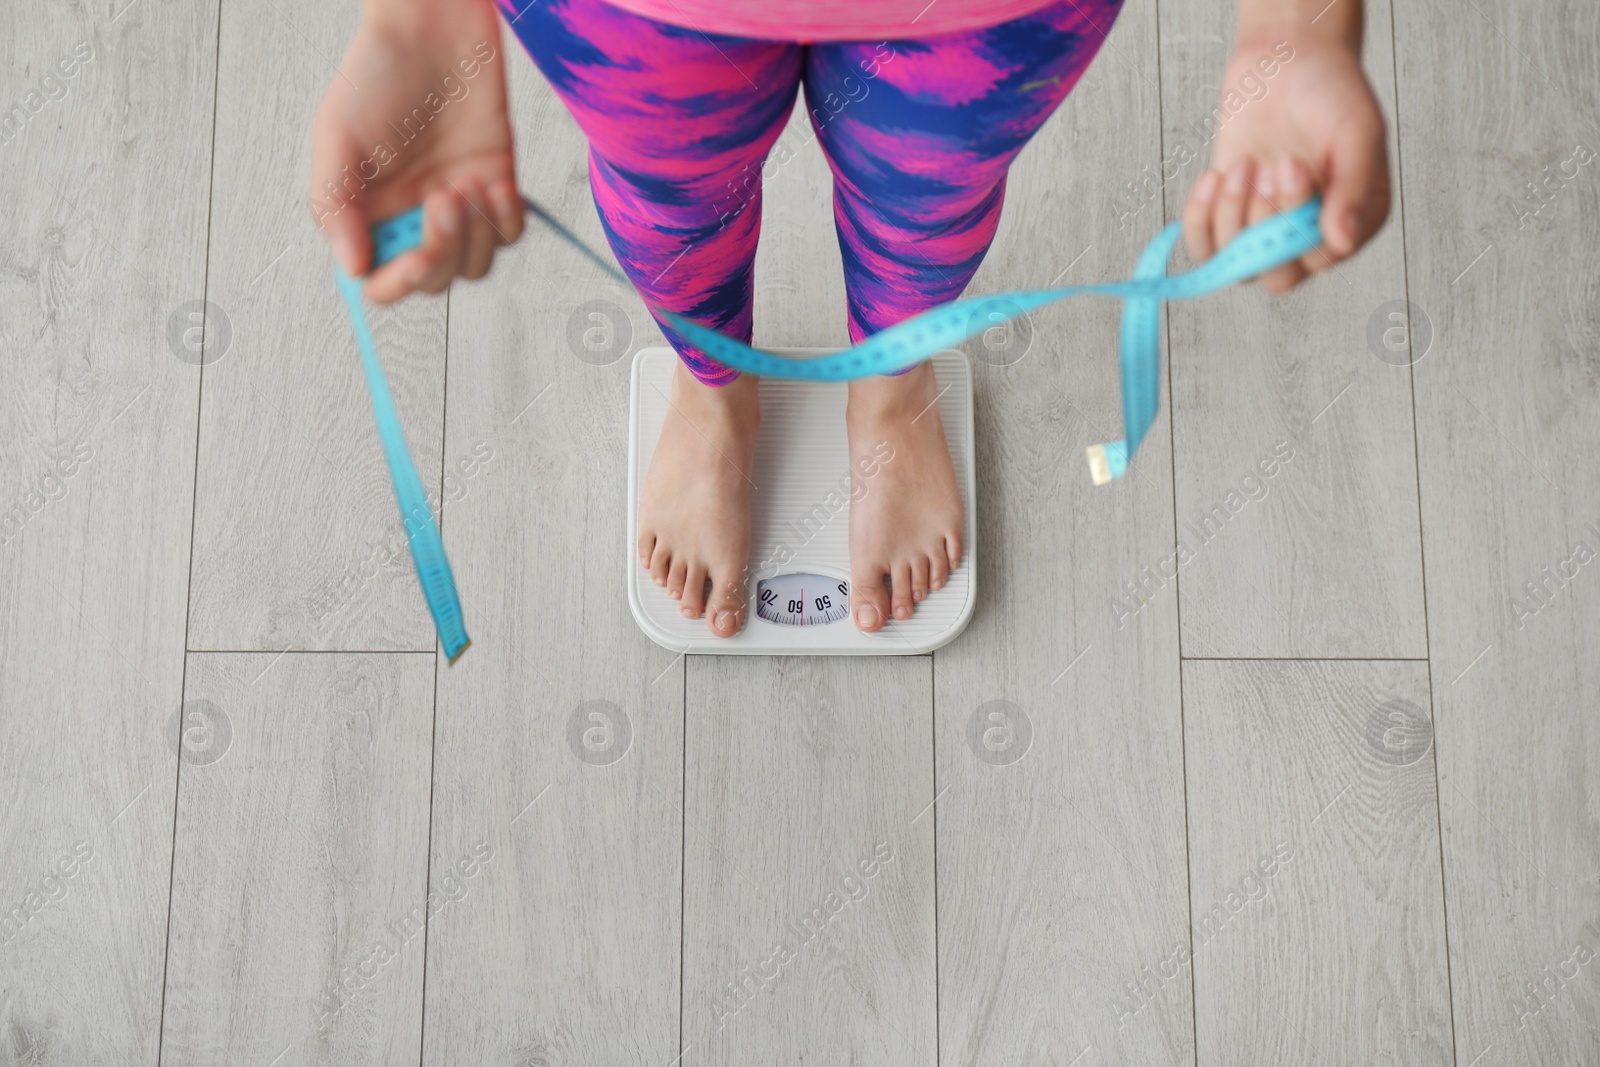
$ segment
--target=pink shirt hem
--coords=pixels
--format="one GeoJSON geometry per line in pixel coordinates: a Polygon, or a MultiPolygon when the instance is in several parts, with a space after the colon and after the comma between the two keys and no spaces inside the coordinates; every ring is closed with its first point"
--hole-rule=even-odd
{"type": "Polygon", "coordinates": [[[719,0],[608,0],[613,6],[671,25],[693,29],[705,33],[794,42],[904,40],[991,26],[1025,16],[1052,4],[1055,0],[929,0],[719,0]]]}

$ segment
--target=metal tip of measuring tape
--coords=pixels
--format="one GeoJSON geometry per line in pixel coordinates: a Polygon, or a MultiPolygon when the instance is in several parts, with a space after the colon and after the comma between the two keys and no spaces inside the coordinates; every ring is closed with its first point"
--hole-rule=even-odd
{"type": "Polygon", "coordinates": [[[1128,464],[1128,452],[1125,440],[1092,446],[1086,450],[1093,484],[1099,486],[1121,477],[1126,471],[1128,464]]]}
{"type": "Polygon", "coordinates": [[[1101,445],[1094,445],[1087,449],[1087,457],[1093,484],[1097,486],[1106,484],[1112,480],[1112,476],[1107,458],[1105,446],[1101,445]]]}
{"type": "Polygon", "coordinates": [[[472,643],[469,637],[452,655],[447,651],[447,664],[451,666],[463,655],[466,650],[470,648],[472,643]]]}

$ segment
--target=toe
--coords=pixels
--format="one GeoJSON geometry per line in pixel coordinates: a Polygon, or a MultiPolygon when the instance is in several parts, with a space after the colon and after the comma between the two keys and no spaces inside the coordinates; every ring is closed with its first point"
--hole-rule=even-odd
{"type": "Polygon", "coordinates": [[[652,555],[656,540],[654,533],[641,532],[636,545],[641,564],[644,568],[649,569],[652,555]]]}
{"type": "Polygon", "coordinates": [[[709,628],[715,636],[728,637],[737,633],[743,620],[744,610],[744,600],[742,586],[736,571],[713,575],[713,584],[709,608],[707,612],[709,628]]]}
{"type": "Polygon", "coordinates": [[[929,589],[934,590],[942,589],[945,584],[949,569],[947,551],[942,551],[936,548],[928,560],[929,570],[929,589]]]}
{"type": "Polygon", "coordinates": [[[911,575],[912,598],[914,602],[920,602],[926,598],[929,590],[929,572],[930,562],[927,557],[919,557],[912,561],[911,575]]]}
{"type": "Polygon", "coordinates": [[[883,566],[875,566],[854,572],[851,582],[851,596],[855,621],[859,629],[869,633],[878,631],[888,619],[889,597],[883,586],[883,579],[888,569],[883,566]]]}
{"type": "Polygon", "coordinates": [[[665,546],[657,542],[653,549],[649,565],[652,580],[655,585],[665,587],[672,563],[672,555],[665,546]]]}
{"type": "Polygon", "coordinates": [[[911,568],[908,560],[894,564],[892,571],[892,609],[895,619],[909,619],[912,613],[914,602],[912,598],[911,568]]]}
{"type": "Polygon", "coordinates": [[[703,608],[707,570],[703,564],[693,562],[688,566],[681,601],[681,612],[687,618],[698,618],[703,608]]]}
{"type": "Polygon", "coordinates": [[[687,561],[682,557],[676,557],[673,561],[668,577],[667,584],[668,595],[675,600],[681,599],[687,572],[687,561]]]}
{"type": "Polygon", "coordinates": [[[946,533],[945,544],[950,570],[956,570],[960,565],[963,549],[961,537],[958,533],[946,533]]]}

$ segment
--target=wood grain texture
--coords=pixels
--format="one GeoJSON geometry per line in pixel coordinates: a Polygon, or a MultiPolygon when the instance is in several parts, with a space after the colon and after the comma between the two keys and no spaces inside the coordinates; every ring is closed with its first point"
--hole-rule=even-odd
{"type": "MultiPolygon", "coordinates": [[[[1194,554],[1177,568],[1185,656],[1423,657],[1427,656],[1409,378],[1405,367],[1380,361],[1367,346],[1368,322],[1384,303],[1406,297],[1399,197],[1388,224],[1360,255],[1279,298],[1253,287],[1169,307],[1173,426],[1176,454],[1178,540],[1194,554]]],[[[1261,77],[1251,86],[1221,86],[1221,74],[1232,50],[1234,9],[1229,0],[1162,5],[1163,187],[1126,222],[1138,233],[1152,232],[1163,211],[1176,220],[1192,186],[1210,162],[1214,126],[1196,128],[1216,107],[1223,88],[1271,96],[1274,79],[1261,77]]],[[[1367,0],[1364,64],[1387,119],[1394,159],[1393,48],[1388,0],[1367,0]]],[[[1117,194],[1125,208],[1142,200],[1124,189],[1117,194]]],[[[1282,79],[1293,58],[1274,70],[1282,79]]],[[[1170,574],[1159,595],[1171,596],[1170,574]]]]}
{"type": "Polygon", "coordinates": [[[1450,1064],[1453,1060],[1427,668],[1419,663],[1188,661],[1183,666],[1192,923],[1189,943],[1155,973],[1179,971],[1178,981],[1193,976],[1199,1064],[1271,1063],[1367,1063],[1450,1064]]]}
{"type": "Polygon", "coordinates": [[[146,4],[127,12],[114,0],[78,4],[6,5],[0,17],[0,354],[0,683],[0,1065],[153,1065],[157,1058],[176,766],[165,727],[181,703],[189,526],[199,369],[176,358],[166,339],[169,315],[203,293],[216,8],[213,2],[146,4]]]}
{"type": "MultiPolygon", "coordinates": [[[[627,357],[661,338],[640,303],[535,224],[485,284],[457,284],[449,300],[449,423],[445,419],[446,301],[421,297],[375,315],[379,344],[425,484],[438,488],[474,648],[435,678],[432,633],[398,526],[347,319],[302,197],[307,122],[357,12],[263,0],[216,3],[96,0],[0,9],[0,119],[27,112],[0,133],[0,347],[11,356],[0,401],[0,1065],[491,1063],[537,1065],[837,1062],[1074,1065],[1097,1063],[1587,1063],[1600,1039],[1600,792],[1597,402],[1600,16],[1592,8],[1398,1],[1369,3],[1368,66],[1395,127],[1401,213],[1362,256],[1288,300],[1243,291],[1172,309],[1172,399],[1124,483],[1091,490],[1082,448],[1117,435],[1116,306],[1072,302],[976,340],[981,602],[968,633],[933,660],[679,660],[637,632],[624,592],[627,357]],[[1433,657],[1423,662],[1187,662],[1180,673],[1176,582],[1139,607],[1123,585],[1140,579],[1281,440],[1295,454],[1182,573],[1182,644],[1188,656],[1433,657]],[[1410,370],[1374,359],[1365,329],[1378,304],[1408,297],[1419,310],[1410,370]],[[42,78],[83,41],[91,53],[56,93],[42,78]],[[215,305],[203,354],[185,301],[215,305]]],[[[1120,277],[1204,164],[1190,161],[1145,203],[1129,193],[1195,134],[1230,43],[1228,6],[1131,3],[1088,77],[1015,168],[1001,233],[971,292],[1120,277]]],[[[755,329],[764,345],[844,344],[844,303],[826,169],[799,113],[767,190],[755,329]]],[[[581,137],[508,37],[523,186],[598,246],[581,137]]]]}
{"type": "MultiPolygon", "coordinates": [[[[1118,1010],[1121,989],[1187,925],[1176,603],[1168,596],[1123,619],[1114,604],[1122,582],[1171,546],[1173,528],[1168,423],[1159,417],[1128,476],[1111,488],[1090,486],[1084,448],[1116,437],[1121,411],[1116,358],[1117,305],[1076,301],[1033,314],[1017,331],[973,342],[977,367],[978,608],[964,637],[935,655],[941,1061],[977,1065],[1187,1062],[1193,1056],[1189,989],[1174,986],[1164,1010],[1127,1021],[1118,1010]]],[[[1119,231],[1101,204],[1111,188],[1159,159],[1156,6],[1128,3],[1094,66],[1012,170],[1002,231],[970,291],[977,293],[1124,277],[1150,234],[1119,231]]]]}
{"type": "MultiPolygon", "coordinates": [[[[628,356],[649,339],[648,318],[637,300],[530,218],[527,236],[499,258],[491,283],[457,285],[451,297],[448,457],[472,455],[481,443],[491,455],[444,511],[444,534],[453,551],[472,647],[453,668],[440,667],[434,778],[434,870],[456,860],[462,843],[487,837],[502,852],[476,906],[430,932],[423,1063],[667,1065],[676,1056],[679,1020],[683,663],[647,640],[631,620],[624,583],[632,536],[625,532],[628,356]]],[[[565,110],[523,54],[507,51],[522,187],[587,241],[605,247],[587,185],[584,141],[565,110]]]]}
{"type": "Polygon", "coordinates": [[[936,1063],[934,867],[930,660],[926,658],[726,658],[695,656],[689,665],[685,816],[683,1028],[684,1062],[723,1064],[820,1062],[907,1065],[936,1063]]]}
{"type": "Polygon", "coordinates": [[[472,873],[428,871],[428,806],[433,658],[431,654],[190,654],[186,686],[186,717],[179,789],[162,1057],[165,1064],[263,1063],[341,1065],[415,1063],[419,1058],[424,930],[476,905],[475,883],[492,876],[492,859],[472,873]]]}
{"type": "MultiPolygon", "coordinates": [[[[431,650],[435,640],[379,443],[349,317],[335,287],[332,258],[310,213],[305,194],[311,117],[337,61],[360,12],[303,0],[244,0],[222,13],[208,297],[232,323],[228,352],[207,368],[203,397],[189,648],[224,650],[431,650]]],[[[439,490],[443,408],[445,299],[417,296],[389,309],[368,308],[375,339],[415,462],[429,493],[439,490]]]]}
{"type": "MultiPolygon", "coordinates": [[[[736,662],[698,656],[689,658],[686,697],[684,928],[682,1049],[685,1063],[791,1063],[814,1057],[831,1063],[932,1064],[936,1048],[934,894],[932,817],[931,688],[929,660],[741,658],[736,662]]],[[[815,141],[802,96],[766,166],[755,322],[758,345],[847,346],[842,264],[832,217],[831,173],[815,141]]]]}
{"type": "Polygon", "coordinates": [[[1415,366],[1418,437],[1457,1053],[1462,1064],[1561,1064],[1591,1061],[1600,1040],[1600,842],[1595,811],[1600,808],[1600,656],[1600,583],[1592,562],[1600,547],[1600,476],[1592,459],[1600,447],[1600,301],[1596,245],[1600,240],[1600,84],[1600,13],[1592,6],[1567,5],[1556,12],[1524,4],[1458,9],[1422,0],[1396,2],[1396,38],[1405,42],[1398,69],[1410,298],[1432,322],[1433,347],[1415,366]]]}

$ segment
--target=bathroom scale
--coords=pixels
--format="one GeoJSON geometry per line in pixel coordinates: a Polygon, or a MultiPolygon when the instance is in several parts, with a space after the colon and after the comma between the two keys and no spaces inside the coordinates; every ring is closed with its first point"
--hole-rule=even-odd
{"type": "MultiPolygon", "coordinates": [[[[706,617],[686,619],[665,588],[656,586],[637,558],[637,512],[646,474],[669,407],[670,384],[678,358],[669,346],[642,349],[633,359],[631,381],[627,537],[623,545],[630,607],[639,626],[653,641],[675,652],[764,655],[886,655],[927,653],[952,641],[966,626],[975,605],[974,568],[978,547],[975,531],[973,393],[970,360],[959,350],[942,350],[931,357],[938,384],[938,404],[964,506],[963,557],[942,589],[931,591],[906,620],[890,618],[876,634],[861,633],[852,619],[848,533],[851,494],[871,493],[875,470],[852,472],[844,424],[848,383],[762,377],[759,384],[761,413],[752,480],[751,552],[746,572],[746,621],[738,634],[725,638],[711,635],[706,617]]],[[[799,359],[823,354],[826,350],[788,349],[782,353],[799,359]]]]}

